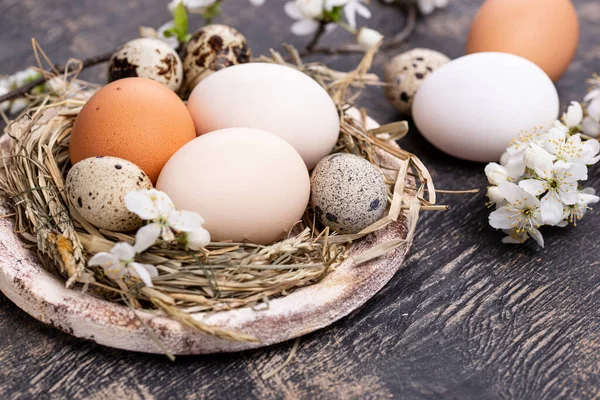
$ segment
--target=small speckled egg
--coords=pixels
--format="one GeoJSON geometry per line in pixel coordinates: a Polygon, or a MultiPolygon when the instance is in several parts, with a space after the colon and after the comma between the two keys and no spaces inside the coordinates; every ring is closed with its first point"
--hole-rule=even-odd
{"type": "Polygon", "coordinates": [[[170,46],[161,40],[152,38],[140,38],[129,41],[119,48],[111,57],[109,62],[108,79],[109,82],[130,77],[142,77],[152,79],[165,85],[174,91],[178,91],[182,84],[183,80],[183,68],[181,60],[175,50],[170,46]]]}
{"type": "Polygon", "coordinates": [[[88,222],[99,228],[119,232],[125,232],[133,230],[141,226],[142,222],[136,215],[128,211],[124,202],[124,196],[132,190],[151,189],[153,185],[147,175],[133,163],[116,157],[100,156],[85,159],[75,164],[68,173],[65,186],[68,198],[71,203],[88,222]]]}
{"type": "Polygon", "coordinates": [[[386,88],[386,95],[390,101],[398,111],[405,115],[410,115],[413,101],[415,95],[420,86],[427,76],[438,68],[451,61],[448,57],[436,51],[427,49],[417,48],[396,56],[385,66],[385,80],[388,85],[386,88]]]}
{"type": "Polygon", "coordinates": [[[340,233],[345,234],[357,233],[380,219],[384,216],[387,205],[387,189],[383,175],[373,164],[359,156],[348,154],[332,154],[322,159],[315,168],[311,176],[311,205],[317,217],[323,224],[340,233]]]}
{"type": "Polygon", "coordinates": [[[186,80],[186,87],[189,92],[202,80],[210,75],[214,72],[233,65],[247,63],[251,60],[251,51],[245,37],[239,32],[230,26],[215,24],[206,26],[196,32],[187,44],[183,58],[183,67],[186,80]]]}

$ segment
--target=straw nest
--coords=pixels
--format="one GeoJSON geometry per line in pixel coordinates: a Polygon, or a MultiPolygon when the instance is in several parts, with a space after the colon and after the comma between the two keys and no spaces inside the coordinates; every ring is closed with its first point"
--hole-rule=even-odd
{"type": "Polygon", "coordinates": [[[405,122],[394,123],[374,130],[366,130],[362,121],[347,114],[365,84],[379,85],[376,76],[367,73],[375,51],[369,51],[356,69],[349,73],[334,71],[319,63],[302,63],[295,49],[286,46],[291,63],[275,52],[252,61],[284,64],[308,74],[327,89],[339,111],[341,130],[334,152],[347,152],[362,156],[381,170],[388,185],[389,210],[383,219],[355,235],[338,235],[316,224],[310,206],[286,239],[268,246],[246,243],[211,243],[207,248],[197,252],[186,251],[176,244],[158,243],[139,257],[140,261],[157,267],[159,274],[152,289],[134,281],[115,281],[104,275],[102,268],[87,267],[87,260],[95,253],[109,250],[118,241],[134,243],[134,235],[98,230],[87,222],[71,207],[63,189],[66,175],[70,167],[69,152],[70,133],[75,119],[88,98],[97,90],[96,86],[77,79],[77,71],[61,75],[47,73],[50,80],[51,91],[33,96],[31,106],[7,126],[6,133],[12,138],[9,150],[2,155],[4,169],[0,171],[0,187],[14,210],[15,230],[28,247],[37,250],[46,269],[65,279],[66,287],[78,286],[94,295],[138,309],[145,309],[168,316],[204,333],[231,340],[252,341],[257,339],[245,334],[207,325],[191,317],[191,313],[229,310],[241,307],[267,306],[270,298],[283,296],[297,288],[317,283],[345,259],[353,242],[401,218],[408,218],[408,236],[373,248],[353,260],[356,265],[380,256],[411,239],[421,209],[435,209],[435,192],[429,172],[418,158],[394,145],[391,141],[400,139],[409,130],[405,122]],[[391,156],[398,160],[392,169],[384,159],[391,156]],[[408,186],[409,175],[417,185],[408,186]]]}

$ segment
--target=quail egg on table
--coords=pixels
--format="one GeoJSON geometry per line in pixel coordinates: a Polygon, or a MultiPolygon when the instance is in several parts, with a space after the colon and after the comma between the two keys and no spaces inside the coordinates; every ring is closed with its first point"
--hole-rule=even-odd
{"type": "Polygon", "coordinates": [[[357,233],[384,217],[387,205],[387,188],[383,175],[380,170],[364,158],[351,154],[338,153],[327,156],[320,161],[313,171],[311,178],[311,205],[319,221],[337,232],[344,234],[352,234],[357,233]]]}
{"type": "Polygon", "coordinates": [[[68,198],[75,209],[89,222],[96,227],[112,231],[121,232],[131,231],[141,226],[143,221],[125,207],[124,198],[127,193],[134,190],[149,189],[153,187],[149,178],[141,169],[131,162],[119,158],[106,156],[86,158],[75,164],[68,173],[65,185],[68,198]]]}
{"type": "Polygon", "coordinates": [[[131,77],[142,77],[152,79],[165,85],[174,91],[178,91],[182,84],[183,80],[183,69],[181,60],[175,50],[170,46],[161,40],[152,38],[139,38],[130,41],[119,48],[111,57],[109,63],[108,81],[111,82],[121,79],[131,77]]]}
{"type": "Polygon", "coordinates": [[[183,58],[183,67],[186,80],[187,91],[190,91],[202,80],[210,75],[214,72],[233,65],[247,63],[251,60],[251,51],[245,37],[239,32],[233,28],[225,25],[213,24],[204,27],[196,32],[187,44],[183,58]]]}
{"type": "Polygon", "coordinates": [[[385,66],[385,80],[388,85],[386,88],[386,95],[390,101],[398,111],[405,115],[410,115],[413,101],[415,95],[422,83],[428,75],[440,67],[450,62],[448,57],[436,51],[422,48],[417,48],[396,56],[385,66]]]}

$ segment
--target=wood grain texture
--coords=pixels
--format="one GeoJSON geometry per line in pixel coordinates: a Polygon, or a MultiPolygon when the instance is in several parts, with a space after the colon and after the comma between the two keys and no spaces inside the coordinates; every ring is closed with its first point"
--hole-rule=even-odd
{"type": "MultiPolygon", "coordinates": [[[[286,359],[291,343],[239,354],[180,358],[173,364],[163,357],[112,350],[71,337],[44,326],[22,312],[6,299],[0,297],[0,398],[124,398],[131,399],[260,398],[539,399],[600,399],[600,263],[598,233],[600,208],[587,215],[577,228],[545,230],[546,249],[539,249],[532,243],[518,247],[500,244],[502,234],[489,228],[483,194],[471,196],[439,196],[453,207],[452,211],[423,214],[408,265],[372,300],[345,319],[324,330],[305,336],[292,363],[274,379],[263,381],[260,376],[286,359]]],[[[107,50],[134,36],[139,24],[158,26],[168,18],[163,1],[82,0],[78,1],[1,0],[0,5],[0,73],[9,73],[32,63],[28,39],[35,35],[58,63],[72,56],[87,56],[107,50]]],[[[481,1],[451,0],[450,7],[418,22],[417,31],[400,51],[418,46],[433,48],[453,57],[462,56],[469,23],[481,1]]],[[[595,0],[574,0],[582,25],[581,45],[574,64],[557,85],[563,106],[585,94],[587,77],[600,70],[600,4],[595,0]]],[[[257,10],[246,7],[244,0],[230,0],[223,22],[234,25],[248,37],[256,55],[283,41],[300,45],[303,41],[288,32],[289,21],[276,0],[257,10]]],[[[485,188],[486,182],[481,165],[455,160],[437,151],[414,130],[400,144],[419,155],[432,171],[439,189],[485,188]]],[[[382,124],[399,118],[379,90],[369,90],[361,101],[382,124]]],[[[372,25],[389,34],[402,27],[402,17],[390,8],[374,2],[372,25]]],[[[345,70],[356,63],[357,56],[324,58],[331,66],[345,70]]],[[[591,168],[589,185],[600,190],[600,170],[591,168]]],[[[86,78],[102,82],[105,73],[101,68],[86,72],[86,78]]],[[[375,72],[380,73],[388,53],[375,58],[375,72]]],[[[345,37],[339,29],[326,39],[330,43],[345,37]]]]}

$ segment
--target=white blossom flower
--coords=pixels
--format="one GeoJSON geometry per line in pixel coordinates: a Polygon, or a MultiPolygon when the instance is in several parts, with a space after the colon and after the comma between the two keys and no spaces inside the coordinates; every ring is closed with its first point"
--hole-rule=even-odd
{"type": "Polygon", "coordinates": [[[492,212],[489,217],[489,222],[492,227],[504,230],[509,229],[518,234],[526,233],[535,240],[540,246],[544,246],[543,238],[538,229],[542,225],[540,206],[540,201],[534,196],[528,193],[514,183],[504,182],[498,186],[508,203],[492,212]]]}
{"type": "Polygon", "coordinates": [[[509,176],[508,171],[505,167],[496,163],[489,163],[485,168],[485,172],[489,182],[492,186],[488,187],[487,195],[490,200],[490,203],[499,206],[503,205],[505,200],[503,195],[501,191],[498,186],[501,182],[509,182],[513,179],[509,176]]]}
{"type": "MultiPolygon", "coordinates": [[[[312,34],[317,31],[324,16],[324,11],[331,11],[335,7],[341,7],[347,5],[351,0],[296,0],[288,2],[284,5],[284,10],[287,15],[297,21],[292,24],[291,29],[292,33],[298,36],[303,36],[312,34]]],[[[329,24],[326,26],[327,32],[336,27],[336,24],[329,24]]]]}
{"type": "Polygon", "coordinates": [[[124,199],[125,204],[128,210],[136,214],[143,220],[148,220],[153,222],[138,230],[136,237],[140,242],[154,244],[161,236],[163,240],[172,241],[175,237],[173,230],[187,233],[201,228],[204,221],[201,216],[193,212],[187,211],[176,210],[172,201],[166,193],[154,189],[146,190],[132,191],[127,194],[124,199]]]}
{"type": "Polygon", "coordinates": [[[136,253],[140,253],[147,249],[142,246],[131,246],[130,244],[121,242],[114,245],[110,252],[101,252],[93,256],[88,262],[88,266],[98,266],[103,268],[107,276],[113,279],[120,279],[127,277],[141,280],[147,287],[153,287],[152,278],[158,276],[158,270],[152,265],[139,263],[134,261],[136,253]]]}
{"type": "Polygon", "coordinates": [[[368,7],[364,4],[366,0],[349,0],[344,7],[344,14],[347,21],[348,25],[355,29],[357,28],[356,17],[357,14],[363,18],[370,19],[372,15],[368,7]]]}
{"type": "Polygon", "coordinates": [[[553,163],[552,156],[544,150],[538,147],[534,148],[528,151],[529,166],[537,173],[537,178],[525,179],[519,182],[519,186],[527,192],[535,196],[539,196],[545,193],[541,200],[541,211],[542,221],[549,225],[555,225],[563,220],[564,205],[572,205],[578,202],[578,181],[587,179],[587,166],[580,164],[573,164],[562,161],[557,161],[553,163]]]}
{"type": "Polygon", "coordinates": [[[285,13],[291,18],[295,20],[290,29],[294,35],[301,36],[309,35],[315,33],[319,27],[318,19],[322,17],[324,5],[324,0],[299,0],[292,2],[287,2],[284,6],[285,13]]]}
{"type": "Polygon", "coordinates": [[[363,27],[359,31],[357,35],[357,42],[363,50],[368,51],[374,46],[378,45],[383,38],[382,34],[375,30],[363,27]]]}
{"type": "Polygon", "coordinates": [[[436,8],[445,8],[448,4],[448,0],[417,0],[417,4],[420,12],[424,15],[428,15],[432,13],[436,8]]]}
{"type": "Polygon", "coordinates": [[[192,250],[199,250],[206,247],[210,242],[211,238],[210,237],[210,233],[205,229],[201,227],[190,232],[186,234],[186,243],[188,248],[192,250]]]}
{"type": "Polygon", "coordinates": [[[583,110],[580,103],[576,102],[577,101],[572,101],[567,111],[563,116],[563,120],[568,128],[574,128],[574,133],[579,132],[579,127],[582,122],[583,118],[583,110]]]}
{"type": "Polygon", "coordinates": [[[542,145],[546,143],[548,134],[540,129],[535,129],[528,132],[523,132],[516,138],[511,141],[511,144],[501,158],[501,165],[506,168],[510,177],[515,180],[524,175],[526,169],[524,156],[526,150],[530,147],[532,143],[542,145]]]}
{"type": "Polygon", "coordinates": [[[548,132],[547,139],[543,147],[555,156],[556,160],[561,160],[566,162],[579,163],[586,165],[591,165],[597,163],[600,159],[599,153],[600,151],[600,143],[596,140],[590,140],[582,141],[579,133],[573,135],[569,135],[567,129],[559,124],[548,132]]]}
{"type": "Polygon", "coordinates": [[[500,165],[496,163],[489,163],[485,168],[485,173],[487,177],[489,182],[493,185],[498,185],[503,182],[510,181],[510,177],[509,176],[508,171],[505,167],[500,165]]]}
{"type": "Polygon", "coordinates": [[[566,205],[564,208],[563,222],[558,226],[565,226],[572,222],[576,227],[577,221],[582,219],[587,210],[590,209],[589,205],[600,201],[600,197],[596,196],[594,188],[587,188],[582,190],[578,194],[578,199],[576,203],[572,205],[566,205]]]}

